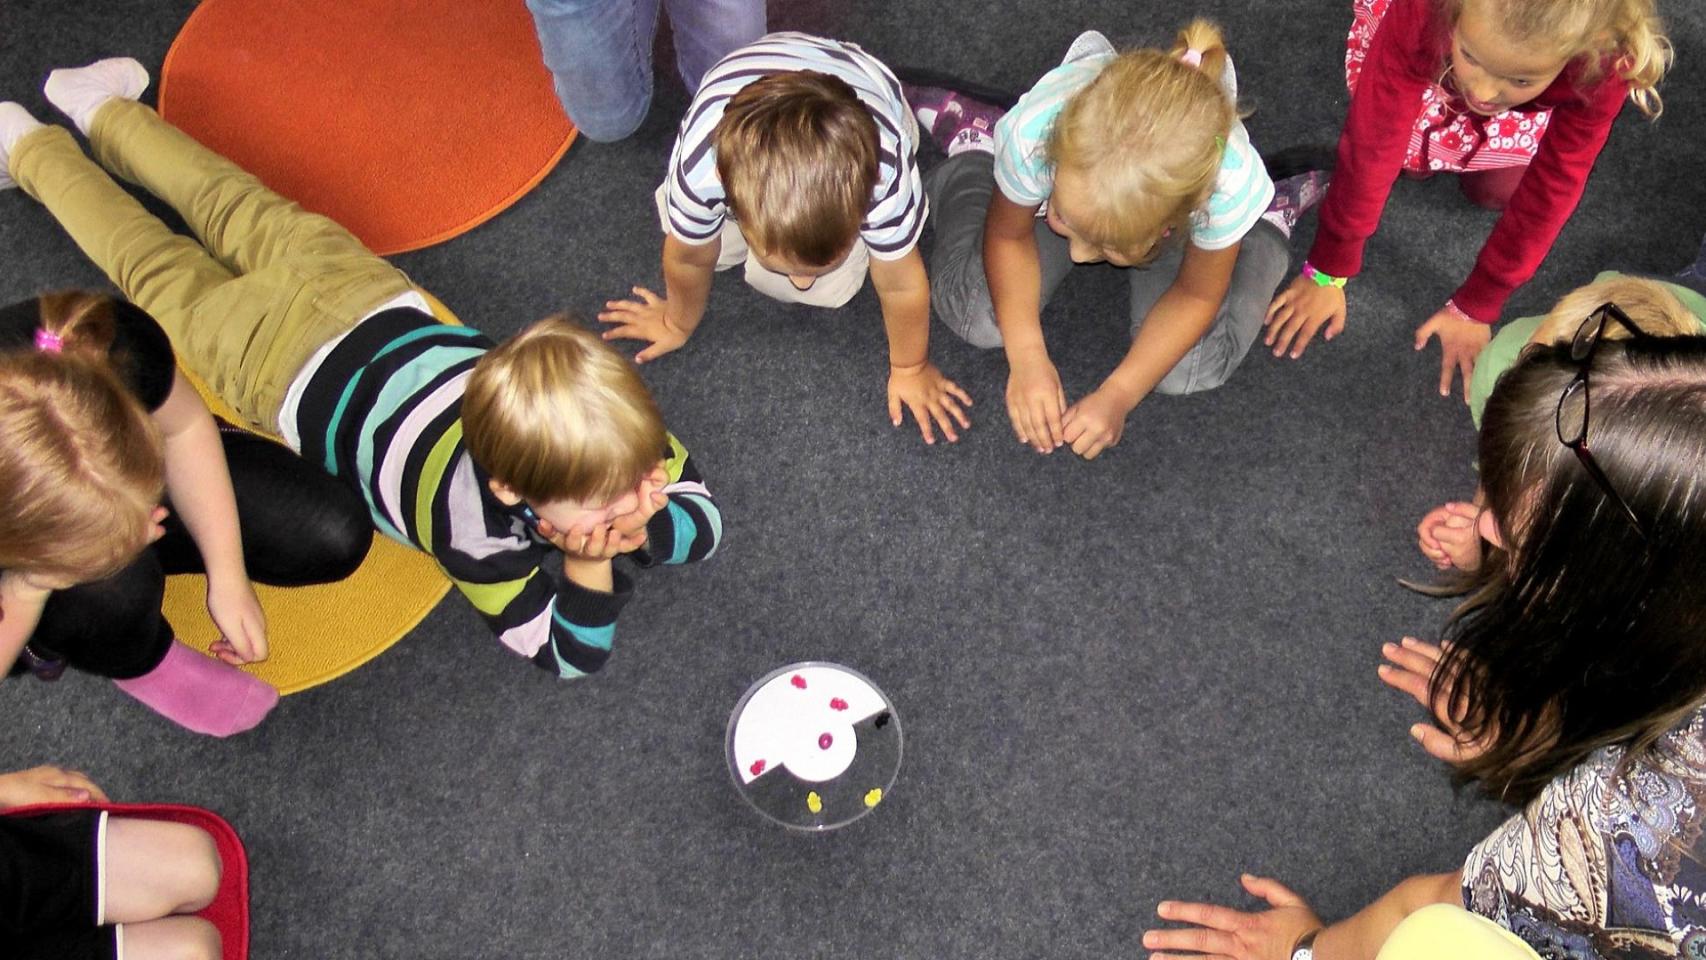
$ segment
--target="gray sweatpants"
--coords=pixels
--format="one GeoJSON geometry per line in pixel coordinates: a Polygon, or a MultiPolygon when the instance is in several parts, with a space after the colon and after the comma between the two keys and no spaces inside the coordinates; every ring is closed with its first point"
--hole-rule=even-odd
{"type": "MultiPolygon", "coordinates": [[[[984,222],[995,186],[992,155],[969,150],[941,163],[924,179],[936,236],[929,263],[932,306],[937,316],[960,338],[980,348],[1000,347],[1001,341],[983,263],[984,222]]],[[[1229,289],[1209,331],[1154,388],[1161,394],[1186,394],[1216,388],[1228,380],[1260,334],[1266,309],[1290,266],[1289,242],[1278,228],[1261,220],[1243,237],[1229,289]]],[[[1185,250],[1175,243],[1158,259],[1142,267],[1125,268],[1131,281],[1130,322],[1133,337],[1178,273],[1185,250]]],[[[1041,266],[1041,300],[1044,307],[1071,268],[1070,244],[1038,219],[1034,228],[1041,266]]]]}

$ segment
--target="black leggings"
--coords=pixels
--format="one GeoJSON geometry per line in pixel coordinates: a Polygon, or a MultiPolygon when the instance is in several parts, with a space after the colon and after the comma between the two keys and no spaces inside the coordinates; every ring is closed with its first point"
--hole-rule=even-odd
{"type": "MultiPolygon", "coordinates": [[[[280,444],[220,423],[220,433],[234,488],[245,562],[252,581],[285,587],[330,582],[346,578],[360,566],[370,546],[373,531],[370,516],[360,497],[342,482],[280,444]]],[[[198,549],[174,510],[165,523],[165,535],[145,550],[129,566],[108,578],[52,593],[28,647],[38,656],[62,660],[85,672],[120,679],[142,676],[161,662],[176,634],[161,612],[165,575],[206,572],[198,549]]]]}

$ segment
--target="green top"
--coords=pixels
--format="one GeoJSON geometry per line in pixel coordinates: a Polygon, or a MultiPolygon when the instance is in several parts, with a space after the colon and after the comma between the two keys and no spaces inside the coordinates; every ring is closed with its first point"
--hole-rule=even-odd
{"type": "MultiPolygon", "coordinates": [[[[1500,376],[1514,364],[1546,315],[1538,315],[1514,320],[1504,325],[1478,355],[1469,388],[1469,405],[1475,428],[1479,430],[1487,400],[1500,376]]],[[[1662,285],[1679,299],[1685,308],[1694,314],[1700,324],[1702,334],[1706,334],[1706,298],[1689,288],[1661,281],[1662,285]]],[[[1594,283],[1621,277],[1617,271],[1606,271],[1595,277],[1594,283]]]]}

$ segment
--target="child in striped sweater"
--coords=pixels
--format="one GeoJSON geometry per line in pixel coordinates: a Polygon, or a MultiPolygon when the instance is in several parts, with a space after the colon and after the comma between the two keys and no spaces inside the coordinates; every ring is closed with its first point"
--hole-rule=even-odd
{"type": "Polygon", "coordinates": [[[182,358],[254,425],[280,434],[302,455],[347,482],[363,499],[380,531],[431,554],[508,648],[564,678],[599,670],[610,654],[617,615],[632,595],[632,579],[612,562],[623,555],[643,566],[691,562],[711,555],[721,535],[721,517],[685,448],[666,429],[651,396],[631,365],[593,334],[557,317],[541,321],[500,346],[475,330],[441,323],[406,277],[329,219],[307,213],[135,102],[149,80],[136,60],[116,59],[53,73],[47,96],[84,131],[100,164],[149,190],[178,211],[200,242],[177,236],[150,215],[81,152],[64,129],[40,125],[17,103],[0,103],[0,170],[47,207],[91,258],[169,333],[182,358]]]}

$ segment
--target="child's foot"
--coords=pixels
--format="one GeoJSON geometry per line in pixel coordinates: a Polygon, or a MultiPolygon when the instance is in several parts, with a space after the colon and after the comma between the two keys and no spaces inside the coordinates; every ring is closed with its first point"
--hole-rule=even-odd
{"type": "Polygon", "coordinates": [[[277,703],[279,695],[275,688],[221,661],[198,652],[175,639],[161,663],[142,677],[113,681],[118,688],[167,718],[192,731],[218,737],[228,736],[248,730],[259,724],[277,703]]]}
{"type": "Polygon", "coordinates": [[[70,118],[78,129],[87,137],[98,109],[112,99],[137,100],[149,84],[147,69],[135,59],[123,57],[104,59],[79,68],[62,68],[51,71],[43,89],[47,99],[70,118]]]}
{"type": "Polygon", "coordinates": [[[1106,36],[1099,31],[1089,29],[1076,37],[1062,60],[1063,64],[1075,62],[1089,57],[1113,55],[1117,52],[1106,36]]]}
{"type": "Polygon", "coordinates": [[[17,186],[9,173],[9,162],[13,148],[20,139],[43,126],[19,103],[10,101],[0,102],[0,190],[17,186]]]}
{"type": "Polygon", "coordinates": [[[1275,183],[1275,195],[1267,211],[1262,215],[1262,219],[1274,225],[1288,240],[1298,220],[1324,196],[1331,176],[1328,172],[1316,170],[1298,174],[1275,183]]]}
{"type": "Polygon", "coordinates": [[[903,94],[917,117],[921,126],[950,158],[971,149],[989,153],[994,153],[993,127],[1006,111],[1002,108],[978,101],[958,92],[940,87],[920,87],[903,84],[903,94]]]}

